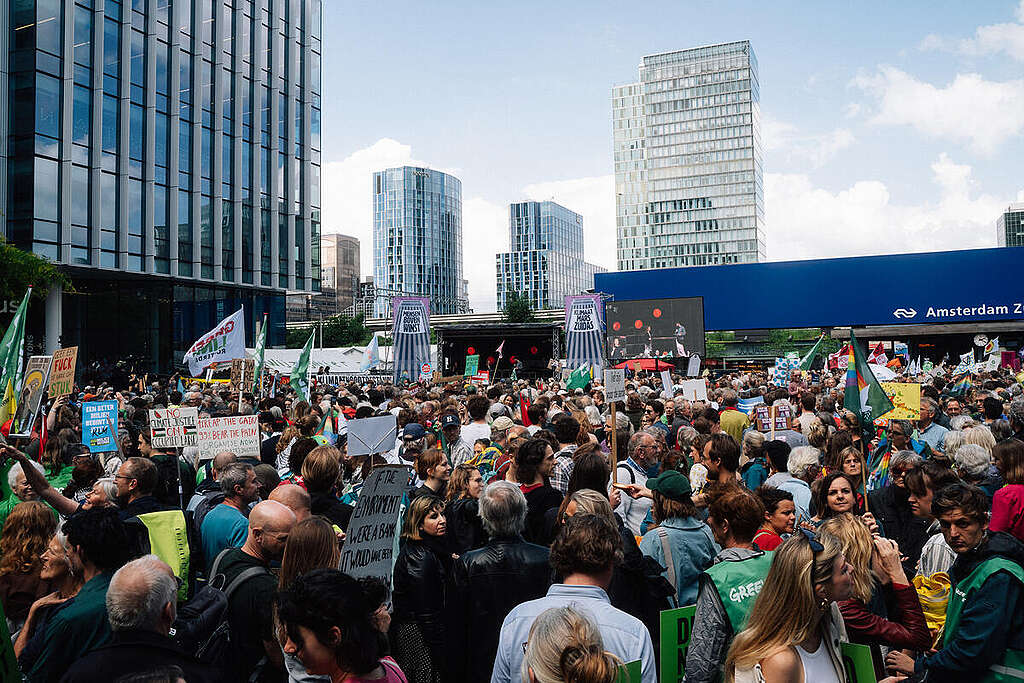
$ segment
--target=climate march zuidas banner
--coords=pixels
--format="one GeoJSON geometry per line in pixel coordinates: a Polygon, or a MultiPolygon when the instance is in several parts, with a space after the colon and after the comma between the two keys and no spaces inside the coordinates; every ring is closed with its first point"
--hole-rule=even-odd
{"type": "Polygon", "coordinates": [[[420,297],[394,297],[391,302],[394,315],[393,322],[394,358],[393,381],[397,384],[404,380],[417,381],[425,373],[429,377],[431,363],[429,321],[429,299],[420,297]],[[429,371],[424,373],[424,367],[429,371]]]}
{"type": "Polygon", "coordinates": [[[244,322],[244,308],[240,308],[237,312],[221,321],[216,327],[198,339],[184,356],[183,361],[188,364],[190,373],[193,377],[200,376],[204,370],[214,364],[228,363],[235,359],[242,359],[246,358],[244,322]]]}
{"type": "Polygon", "coordinates": [[[602,352],[603,348],[604,321],[602,315],[602,308],[599,294],[588,295],[566,296],[564,305],[566,338],[566,366],[574,369],[589,363],[598,374],[603,366],[602,352]]]}

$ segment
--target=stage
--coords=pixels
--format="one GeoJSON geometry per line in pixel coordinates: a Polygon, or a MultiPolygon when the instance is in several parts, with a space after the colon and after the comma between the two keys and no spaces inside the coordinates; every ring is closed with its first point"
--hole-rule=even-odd
{"type": "Polygon", "coordinates": [[[492,379],[509,377],[517,360],[522,361],[523,367],[517,374],[518,378],[528,379],[550,377],[549,362],[552,358],[561,359],[564,333],[560,321],[516,323],[497,322],[449,324],[433,326],[437,337],[437,359],[441,376],[464,374],[467,355],[479,355],[479,370],[492,371],[492,379]],[[499,360],[497,348],[504,343],[499,360]]]}

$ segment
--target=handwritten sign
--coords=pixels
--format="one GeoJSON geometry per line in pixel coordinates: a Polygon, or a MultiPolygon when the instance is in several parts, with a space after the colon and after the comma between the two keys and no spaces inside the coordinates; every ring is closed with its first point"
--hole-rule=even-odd
{"type": "Polygon", "coordinates": [[[257,415],[241,415],[213,418],[199,418],[197,423],[200,454],[202,460],[212,459],[217,453],[228,451],[235,453],[239,458],[249,457],[258,459],[260,455],[260,436],[257,415]]]}
{"type": "Polygon", "coordinates": [[[625,401],[625,369],[606,369],[604,372],[604,387],[605,401],[609,403],[616,401],[625,401]]]}
{"type": "Polygon", "coordinates": [[[154,409],[149,411],[150,423],[152,434],[151,444],[153,448],[160,449],[193,446],[198,445],[198,409],[194,407],[178,407],[163,409],[154,409]]]}
{"type": "Polygon", "coordinates": [[[71,394],[74,388],[74,381],[78,347],[73,347],[59,349],[54,352],[50,374],[49,395],[51,399],[71,394]]]}
{"type": "Polygon", "coordinates": [[[383,466],[373,469],[363,486],[351,517],[341,555],[340,570],[356,578],[375,577],[390,583],[396,554],[398,525],[400,521],[401,502],[409,481],[409,468],[405,466],[383,466]]]}
{"type": "Polygon", "coordinates": [[[661,659],[659,680],[663,683],[678,683],[684,680],[684,676],[686,655],[691,638],[696,609],[696,605],[660,611],[660,641],[661,659]]]}
{"type": "Polygon", "coordinates": [[[96,401],[82,403],[82,443],[89,448],[90,453],[99,453],[117,451],[116,434],[112,434],[111,425],[118,425],[118,401],[96,401]]]}
{"type": "Polygon", "coordinates": [[[464,377],[471,377],[478,372],[479,364],[479,355],[466,355],[465,370],[464,377]]]}

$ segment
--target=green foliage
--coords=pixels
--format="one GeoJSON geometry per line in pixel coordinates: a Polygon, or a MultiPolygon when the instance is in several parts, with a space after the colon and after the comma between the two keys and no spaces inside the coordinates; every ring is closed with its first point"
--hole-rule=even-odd
{"type": "MultiPolygon", "coordinates": [[[[372,337],[372,333],[365,327],[362,314],[352,317],[339,315],[331,317],[323,321],[323,347],[330,347],[362,346],[368,343],[372,337]]],[[[320,345],[320,323],[308,327],[290,330],[287,332],[286,344],[288,348],[302,348],[309,338],[312,330],[316,329],[317,333],[316,344],[320,345]]]]}
{"type": "Polygon", "coordinates": [[[523,293],[513,291],[508,293],[505,306],[502,308],[503,320],[511,323],[530,322],[533,318],[533,306],[529,296],[523,293]]]}
{"type": "Polygon", "coordinates": [[[719,358],[725,355],[727,347],[727,342],[735,341],[735,333],[731,331],[721,331],[717,332],[706,332],[705,337],[706,353],[709,358],[719,358]]]}
{"type": "Polygon", "coordinates": [[[0,279],[0,302],[21,301],[27,287],[33,286],[33,299],[42,300],[47,296],[49,288],[55,281],[67,289],[71,289],[71,282],[53,263],[46,259],[18,248],[9,243],[0,236],[0,271],[3,275],[0,279]]]}

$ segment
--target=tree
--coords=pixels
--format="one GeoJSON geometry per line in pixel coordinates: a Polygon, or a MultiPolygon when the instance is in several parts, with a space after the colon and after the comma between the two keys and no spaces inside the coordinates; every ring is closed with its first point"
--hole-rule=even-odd
{"type": "MultiPolygon", "coordinates": [[[[324,347],[362,346],[368,343],[373,334],[365,327],[362,314],[352,317],[341,315],[336,315],[324,320],[322,329],[323,333],[322,343],[324,347]]],[[[320,331],[320,323],[311,326],[292,330],[287,333],[286,344],[288,348],[300,348],[306,343],[312,330],[320,331]]]]}
{"type": "Polygon", "coordinates": [[[14,301],[14,308],[21,300],[27,287],[33,286],[33,299],[40,300],[46,298],[50,286],[56,283],[67,289],[71,289],[71,282],[52,262],[31,252],[20,249],[8,242],[0,235],[0,273],[4,273],[0,280],[0,311],[4,311],[3,303],[7,302],[8,315],[13,314],[14,310],[9,302],[14,301]]]}
{"type": "Polygon", "coordinates": [[[504,322],[516,323],[527,322],[533,320],[533,305],[529,296],[522,292],[510,291],[507,296],[505,304],[502,310],[503,318],[504,322]]]}

